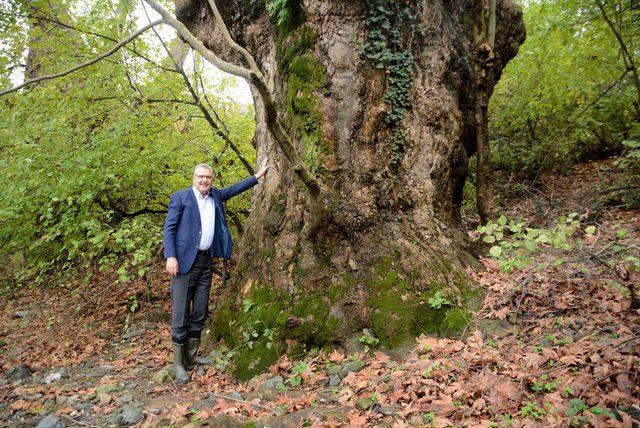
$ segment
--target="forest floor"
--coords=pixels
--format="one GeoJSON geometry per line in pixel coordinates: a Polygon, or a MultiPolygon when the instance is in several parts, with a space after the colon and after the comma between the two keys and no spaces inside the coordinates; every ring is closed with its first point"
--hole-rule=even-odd
{"type": "Polygon", "coordinates": [[[500,202],[508,219],[520,218],[533,228],[552,228],[559,217],[576,211],[581,222],[571,249],[532,252],[530,265],[506,272],[495,258],[480,258],[484,268],[469,272],[486,291],[483,309],[477,313],[464,337],[448,339],[422,336],[402,355],[373,347],[311,354],[303,361],[290,361],[284,356],[264,374],[244,384],[225,373],[230,354],[220,345],[212,352],[216,365],[196,368],[188,385],[175,384],[168,373],[170,346],[168,281],[159,262],[146,279],[126,286],[116,285],[116,273],[94,273],[81,286],[23,290],[1,300],[0,321],[0,426],[169,426],[451,426],[629,426],[640,424],[640,311],[631,310],[627,285],[638,282],[638,275],[623,263],[607,263],[621,253],[640,255],[640,213],[605,204],[599,189],[611,179],[608,162],[578,165],[569,176],[542,175],[534,186],[502,180],[500,202]],[[586,225],[596,226],[596,232],[584,233],[586,225]]]}

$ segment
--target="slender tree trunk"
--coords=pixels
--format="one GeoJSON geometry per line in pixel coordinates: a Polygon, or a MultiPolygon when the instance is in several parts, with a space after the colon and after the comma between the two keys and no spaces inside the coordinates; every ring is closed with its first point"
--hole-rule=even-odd
{"type": "Polygon", "coordinates": [[[496,0],[489,0],[487,18],[487,24],[482,43],[478,50],[477,63],[478,95],[475,114],[476,120],[476,157],[476,182],[477,210],[482,224],[495,217],[495,207],[493,199],[491,157],[488,123],[488,104],[495,82],[491,68],[495,66],[494,57],[496,25],[496,0]]]}
{"type": "Polygon", "coordinates": [[[636,90],[636,99],[633,103],[636,111],[636,120],[640,122],[640,75],[635,61],[633,52],[629,50],[622,34],[621,28],[613,23],[605,7],[604,3],[600,0],[595,0],[595,1],[599,8],[603,18],[613,33],[619,45],[623,60],[625,65],[626,71],[631,73],[631,80],[636,90]]]}
{"type": "MultiPolygon", "coordinates": [[[[310,173],[316,177],[320,190],[305,186],[265,125],[271,118],[258,93],[264,89],[253,86],[257,125],[256,132],[258,159],[268,156],[273,164],[263,184],[254,190],[251,214],[247,220],[237,265],[212,314],[211,334],[243,348],[237,360],[238,375],[248,376],[285,352],[295,353],[305,348],[342,343],[360,335],[363,328],[370,328],[385,346],[394,346],[420,333],[451,334],[463,331],[471,316],[469,310],[479,303],[479,290],[466,275],[465,266],[470,260],[460,222],[460,207],[469,158],[476,150],[478,90],[474,60],[479,19],[486,17],[481,0],[411,3],[418,26],[399,28],[411,54],[405,68],[379,69],[360,50],[372,27],[365,22],[378,2],[392,10],[402,4],[388,0],[373,1],[311,0],[288,2],[290,20],[278,27],[268,15],[263,1],[224,1],[216,2],[233,38],[254,55],[275,99],[275,110],[310,173]],[[389,89],[408,74],[401,118],[390,125],[390,105],[400,94],[389,89]]],[[[227,60],[243,65],[244,59],[227,47],[206,1],[176,0],[176,16],[208,47],[227,60]]],[[[498,1],[495,65],[489,78],[494,85],[504,64],[515,55],[525,35],[520,10],[511,0],[498,1]]]]}

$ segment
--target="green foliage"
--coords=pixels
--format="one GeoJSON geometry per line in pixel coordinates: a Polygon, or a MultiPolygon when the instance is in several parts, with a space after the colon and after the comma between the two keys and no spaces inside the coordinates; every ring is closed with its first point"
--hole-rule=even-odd
{"type": "Polygon", "coordinates": [[[609,189],[605,189],[609,203],[623,206],[628,209],[633,209],[640,208],[640,139],[638,140],[626,140],[622,141],[623,153],[614,163],[614,167],[619,171],[618,177],[609,189]]]}
{"type": "Polygon", "coordinates": [[[404,134],[401,126],[406,110],[410,105],[409,92],[413,79],[412,75],[414,59],[412,49],[412,42],[415,34],[421,32],[420,22],[423,6],[423,0],[405,0],[401,1],[387,0],[373,0],[368,2],[367,18],[363,21],[368,31],[366,39],[360,53],[372,63],[375,68],[383,69],[387,75],[387,89],[384,98],[387,108],[385,118],[386,123],[391,131],[390,145],[391,157],[391,165],[394,170],[398,167],[403,156],[405,144],[404,134]]]}
{"type": "MultiPolygon", "coordinates": [[[[570,252],[574,247],[569,239],[580,229],[580,223],[575,212],[559,218],[556,225],[551,229],[540,229],[525,227],[525,223],[507,219],[503,214],[496,223],[489,221],[485,226],[479,226],[476,231],[481,234],[483,242],[494,244],[489,251],[490,255],[499,260],[500,268],[507,272],[516,269],[524,268],[530,265],[532,261],[532,256],[547,248],[551,248],[570,252]]],[[[556,259],[554,263],[558,265],[563,263],[563,259],[556,259]]]]}
{"type": "MultiPolygon", "coordinates": [[[[525,226],[524,222],[516,222],[501,216],[496,223],[489,221],[487,225],[478,227],[477,231],[484,242],[494,244],[489,251],[490,255],[498,260],[501,270],[509,272],[515,269],[523,269],[529,267],[538,253],[552,254],[555,258],[551,261],[542,263],[535,268],[542,269],[561,266],[566,263],[568,259],[574,258],[585,251],[589,251],[587,238],[593,239],[593,235],[597,233],[596,227],[592,225],[583,227],[576,213],[572,213],[567,216],[561,216],[557,221],[554,227],[547,229],[530,228],[525,226]]],[[[640,271],[640,260],[637,256],[637,249],[632,239],[627,238],[628,230],[625,228],[619,228],[616,232],[615,241],[610,244],[599,254],[598,259],[613,268],[623,263],[627,264],[636,270],[640,271]]],[[[570,338],[556,340],[553,336],[550,340],[559,345],[570,343],[570,338]]],[[[582,265],[578,267],[584,273],[589,273],[589,267],[582,265]]]]}
{"type": "Polygon", "coordinates": [[[430,307],[434,309],[440,309],[444,306],[451,305],[451,302],[445,297],[444,297],[442,292],[437,290],[433,296],[428,298],[427,301],[430,307]]]}
{"type": "Polygon", "coordinates": [[[588,406],[580,399],[570,399],[569,402],[569,406],[566,411],[568,417],[569,416],[575,416],[579,414],[588,409],[588,406]]]}
{"type": "MultiPolygon", "coordinates": [[[[216,185],[229,184],[247,175],[236,157],[213,132],[203,119],[193,117],[202,115],[197,108],[186,103],[155,101],[177,99],[192,101],[180,75],[163,71],[158,64],[147,61],[127,50],[121,50],[113,56],[117,61],[103,61],[60,79],[46,82],[0,98],[0,187],[0,255],[8,262],[3,281],[12,286],[44,282],[53,276],[72,278],[79,268],[115,268],[121,283],[146,275],[162,241],[162,226],[169,193],[189,185],[193,166],[204,161],[211,163],[216,171],[216,185]]],[[[31,38],[40,28],[27,28],[28,22],[10,18],[22,31],[0,32],[0,59],[11,62],[9,49],[28,46],[35,51],[43,74],[59,71],[111,48],[114,41],[101,37],[86,35],[61,27],[47,28],[47,38],[31,38]]],[[[61,12],[53,16],[80,28],[87,28],[115,40],[123,39],[135,26],[131,7],[115,13],[110,2],[99,1],[90,4],[46,2],[53,12],[79,6],[75,20],[61,12]]],[[[229,129],[231,138],[252,158],[253,115],[251,109],[243,109],[225,99],[208,95],[209,100],[229,129]]],[[[204,85],[210,93],[224,93],[229,86],[229,81],[212,81],[204,75],[204,85]]],[[[154,47],[144,37],[136,40],[136,52],[152,58],[154,47]]],[[[237,210],[249,207],[245,197],[231,201],[228,208],[237,210]]],[[[0,69],[0,80],[7,86],[11,70],[0,69]]],[[[0,13],[2,24],[9,18],[0,13]]],[[[196,68],[202,66],[196,57],[196,68]]]]}
{"type": "Polygon", "coordinates": [[[304,17],[301,1],[299,0],[267,0],[266,9],[267,7],[267,12],[271,19],[283,30],[289,30],[298,25],[303,21],[304,17]]]}
{"type": "Polygon", "coordinates": [[[544,409],[532,402],[530,402],[523,406],[520,410],[520,415],[524,418],[528,418],[536,420],[540,420],[548,413],[544,409]]]}
{"type": "Polygon", "coordinates": [[[287,381],[291,386],[296,387],[300,385],[302,381],[302,374],[308,370],[308,365],[303,362],[299,362],[292,367],[291,371],[292,375],[287,381]]]}
{"type": "MultiPolygon", "coordinates": [[[[541,170],[550,169],[560,170],[578,161],[607,156],[622,151],[622,141],[639,137],[638,118],[633,103],[639,99],[622,56],[614,34],[604,21],[596,3],[590,0],[550,1],[521,1],[527,32],[527,40],[520,48],[517,56],[507,65],[495,90],[490,105],[490,133],[493,139],[492,160],[495,167],[531,176],[541,170]]],[[[637,29],[637,12],[628,0],[618,2],[604,2],[608,10],[615,15],[622,34],[631,52],[637,57],[640,39],[637,29]],[[613,3],[618,4],[619,11],[613,12],[613,3]]]]}
{"type": "Polygon", "coordinates": [[[548,375],[544,374],[541,375],[539,380],[535,381],[531,387],[533,391],[538,392],[550,393],[555,391],[557,389],[559,382],[558,380],[550,380],[548,375]]]}
{"type": "Polygon", "coordinates": [[[374,336],[368,329],[364,329],[362,334],[359,338],[359,342],[363,344],[365,347],[365,352],[368,352],[371,347],[377,347],[380,343],[379,339],[374,336]]]}

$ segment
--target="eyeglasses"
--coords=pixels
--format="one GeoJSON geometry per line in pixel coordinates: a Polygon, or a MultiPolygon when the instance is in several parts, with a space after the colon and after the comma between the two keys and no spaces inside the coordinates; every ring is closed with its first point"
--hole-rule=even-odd
{"type": "Polygon", "coordinates": [[[212,180],[213,177],[210,175],[195,175],[196,178],[201,179],[212,180]]]}

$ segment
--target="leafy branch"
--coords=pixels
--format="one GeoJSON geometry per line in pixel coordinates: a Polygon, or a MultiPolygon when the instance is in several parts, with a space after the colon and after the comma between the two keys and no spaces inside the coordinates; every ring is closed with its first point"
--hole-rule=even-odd
{"type": "Polygon", "coordinates": [[[14,87],[5,89],[0,92],[0,96],[15,92],[27,86],[46,80],[52,80],[67,75],[96,63],[112,55],[125,45],[129,43],[151,28],[163,22],[161,19],[150,23],[141,28],[130,36],[115,45],[108,51],[88,61],[84,62],[62,72],[42,76],[28,80],[14,87]]]}

